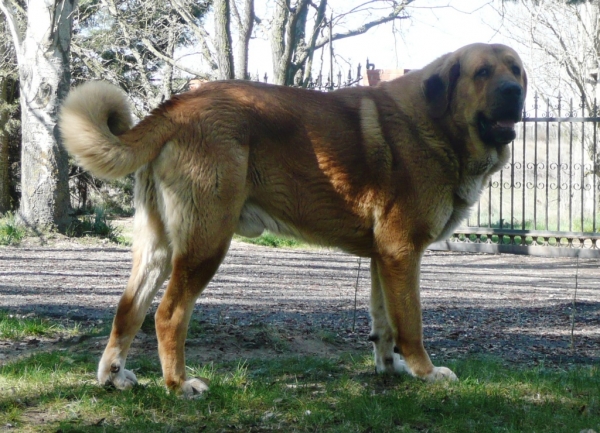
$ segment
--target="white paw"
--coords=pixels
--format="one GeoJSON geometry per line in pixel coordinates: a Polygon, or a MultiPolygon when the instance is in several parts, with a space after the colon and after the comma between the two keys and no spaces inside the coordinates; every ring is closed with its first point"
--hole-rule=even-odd
{"type": "Polygon", "coordinates": [[[116,388],[120,390],[127,390],[132,388],[138,383],[137,379],[135,375],[132,371],[121,368],[118,372],[114,373],[111,372],[103,374],[99,372],[98,377],[100,384],[105,385],[112,385],[116,388]]]}
{"type": "Polygon", "coordinates": [[[382,374],[386,373],[389,374],[412,374],[409,368],[401,355],[394,353],[390,357],[386,357],[378,356],[378,353],[376,351],[375,356],[376,372],[382,374]]]}
{"type": "Polygon", "coordinates": [[[422,379],[428,382],[435,382],[447,380],[448,381],[458,381],[456,374],[449,369],[445,367],[434,367],[433,371],[427,375],[423,376],[422,379]]]}
{"type": "Polygon", "coordinates": [[[410,369],[403,358],[398,354],[394,354],[394,372],[400,374],[412,374],[411,370],[410,369]]]}
{"type": "Polygon", "coordinates": [[[204,392],[209,390],[209,380],[205,378],[192,378],[184,382],[181,387],[182,396],[186,398],[196,398],[202,395],[204,392]]]}

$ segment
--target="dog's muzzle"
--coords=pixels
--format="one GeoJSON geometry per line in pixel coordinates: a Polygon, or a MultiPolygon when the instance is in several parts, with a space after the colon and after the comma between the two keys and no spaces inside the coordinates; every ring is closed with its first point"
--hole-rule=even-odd
{"type": "Polygon", "coordinates": [[[511,142],[516,138],[515,124],[522,119],[522,115],[524,100],[524,92],[522,86],[515,82],[509,81],[505,81],[498,86],[493,93],[492,99],[496,102],[488,113],[480,112],[477,119],[477,123],[479,134],[483,142],[489,145],[505,145],[511,142]]]}

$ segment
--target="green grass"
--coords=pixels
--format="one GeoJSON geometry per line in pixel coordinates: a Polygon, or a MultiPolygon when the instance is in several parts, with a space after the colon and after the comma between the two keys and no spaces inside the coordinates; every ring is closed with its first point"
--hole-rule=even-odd
{"type": "Polygon", "coordinates": [[[236,235],[234,238],[239,241],[256,245],[285,248],[295,248],[304,247],[308,246],[304,242],[291,238],[282,237],[266,231],[259,237],[253,238],[249,238],[236,235]]]}
{"type": "Polygon", "coordinates": [[[16,341],[32,337],[51,337],[59,335],[63,337],[69,337],[84,334],[88,336],[95,335],[107,334],[109,330],[109,324],[105,324],[101,326],[93,325],[83,326],[78,322],[67,320],[58,321],[30,314],[26,315],[13,314],[0,309],[0,339],[16,341]]]}
{"type": "MultiPolygon", "coordinates": [[[[123,227],[109,219],[104,209],[100,207],[96,207],[93,214],[80,215],[68,230],[67,235],[71,237],[96,237],[105,238],[113,242],[123,245],[132,245],[132,235],[123,227]]],[[[283,237],[265,231],[260,237],[250,238],[235,235],[235,239],[239,241],[256,245],[285,248],[300,248],[308,246],[303,242],[295,239],[283,237]]]]}
{"type": "Polygon", "coordinates": [[[123,235],[123,230],[110,221],[104,208],[100,207],[95,207],[93,213],[78,216],[68,229],[66,235],[72,237],[96,237],[103,238],[115,243],[125,245],[131,245],[130,239],[123,235]]]}
{"type": "Polygon", "coordinates": [[[17,340],[29,337],[51,336],[60,333],[64,333],[68,331],[69,333],[78,331],[78,327],[69,330],[57,323],[44,318],[23,316],[12,314],[0,310],[0,339],[17,340]]]}
{"type": "MultiPolygon", "coordinates": [[[[102,207],[97,207],[92,214],[79,215],[71,224],[65,234],[70,237],[97,237],[110,240],[112,242],[124,245],[131,245],[131,240],[128,236],[123,234],[123,229],[112,222],[108,219],[105,211],[102,207]]],[[[30,235],[25,227],[18,224],[16,217],[11,212],[0,216],[0,246],[19,245],[23,239],[30,235]]]]}
{"type": "Polygon", "coordinates": [[[197,400],[186,400],[166,392],[162,385],[158,360],[146,357],[130,359],[130,365],[142,380],[142,385],[126,392],[98,386],[95,382],[96,355],[74,350],[39,354],[0,366],[0,427],[13,426],[11,431],[114,432],[212,431],[385,432],[578,432],[585,428],[600,429],[600,371],[597,366],[562,369],[537,368],[530,370],[507,367],[494,360],[469,360],[448,363],[462,379],[457,383],[427,384],[411,378],[375,375],[370,354],[334,358],[312,357],[249,360],[245,362],[212,364],[202,367],[191,364],[189,374],[210,378],[212,390],[197,400]]]}
{"type": "Polygon", "coordinates": [[[26,236],[26,232],[25,228],[19,225],[16,220],[15,216],[11,213],[6,213],[8,214],[0,215],[0,245],[4,246],[13,245],[18,245],[22,239],[26,236]]]}
{"type": "MultiPolygon", "coordinates": [[[[549,231],[558,231],[559,226],[556,216],[549,216],[548,227],[546,230],[545,214],[538,209],[537,225],[532,219],[527,219],[523,225],[522,221],[516,218],[513,221],[513,228],[511,228],[510,222],[505,220],[502,225],[502,229],[549,231]]],[[[585,218],[582,226],[581,218],[573,216],[571,222],[571,227],[569,224],[569,218],[568,211],[565,210],[561,216],[560,231],[565,231],[594,233],[594,219],[587,217],[585,218]]],[[[472,227],[477,227],[477,219],[472,216],[464,222],[466,226],[467,222],[472,227]]],[[[488,227],[487,214],[480,217],[481,227],[488,227]]],[[[493,220],[490,225],[491,228],[500,229],[500,220],[493,220]]],[[[596,232],[600,231],[600,217],[595,223],[596,232]]]]}

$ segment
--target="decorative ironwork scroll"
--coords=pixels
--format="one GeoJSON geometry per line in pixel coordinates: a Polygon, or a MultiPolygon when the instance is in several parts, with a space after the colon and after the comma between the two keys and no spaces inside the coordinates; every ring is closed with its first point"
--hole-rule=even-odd
{"type": "Polygon", "coordinates": [[[600,190],[600,159],[598,143],[598,128],[600,120],[596,101],[590,102],[583,97],[578,101],[564,100],[560,95],[553,101],[548,100],[542,101],[536,94],[532,109],[524,111],[523,121],[518,127],[518,137],[511,145],[511,158],[502,170],[493,176],[467,221],[448,241],[436,244],[431,248],[466,251],[505,252],[525,254],[600,257],[598,217],[600,190]]]}

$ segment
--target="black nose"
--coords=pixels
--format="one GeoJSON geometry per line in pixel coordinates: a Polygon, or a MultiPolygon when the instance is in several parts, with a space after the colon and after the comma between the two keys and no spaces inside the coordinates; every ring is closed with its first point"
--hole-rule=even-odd
{"type": "Polygon", "coordinates": [[[505,82],[499,85],[497,90],[502,96],[517,99],[521,97],[523,93],[523,89],[518,83],[512,82],[505,82]]]}

